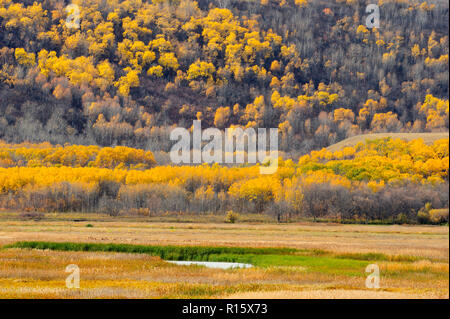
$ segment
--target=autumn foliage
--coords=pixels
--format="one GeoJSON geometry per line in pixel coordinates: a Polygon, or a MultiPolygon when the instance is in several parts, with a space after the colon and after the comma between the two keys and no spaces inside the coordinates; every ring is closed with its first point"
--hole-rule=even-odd
{"type": "Polygon", "coordinates": [[[157,214],[169,211],[176,212],[182,211],[224,213],[230,209],[242,213],[251,212],[318,217],[384,219],[394,217],[401,213],[409,214],[414,218],[425,203],[432,202],[434,208],[448,208],[449,145],[448,139],[438,140],[428,146],[421,139],[408,142],[398,139],[387,138],[363,143],[334,152],[324,149],[299,158],[298,162],[280,159],[277,174],[265,176],[260,175],[258,166],[240,167],[226,167],[217,165],[183,166],[153,166],[155,162],[151,153],[129,148],[105,148],[78,146],[53,146],[45,144],[0,145],[0,203],[5,208],[20,208],[33,207],[45,211],[98,211],[115,214],[137,211],[147,214],[157,214]]]}
{"type": "Polygon", "coordinates": [[[419,132],[448,131],[448,4],[444,1],[434,2],[389,0],[378,3],[384,16],[382,28],[366,28],[366,1],[268,0],[254,1],[190,0],[152,1],[130,0],[73,0],[79,9],[79,28],[69,28],[64,2],[54,0],[36,1],[0,0],[0,138],[12,143],[27,141],[109,146],[122,145],[159,151],[169,151],[168,132],[172,125],[189,127],[193,119],[201,118],[205,126],[278,127],[281,133],[281,147],[283,151],[297,151],[303,155],[354,135],[373,132],[419,132]]]}

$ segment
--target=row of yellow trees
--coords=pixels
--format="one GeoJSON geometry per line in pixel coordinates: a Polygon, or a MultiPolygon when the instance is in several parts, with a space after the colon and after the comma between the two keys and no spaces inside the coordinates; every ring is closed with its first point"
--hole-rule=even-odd
{"type": "Polygon", "coordinates": [[[53,146],[48,143],[35,144],[25,143],[12,145],[0,142],[0,167],[28,166],[26,167],[56,166],[79,167],[118,168],[147,169],[153,167],[156,163],[152,152],[122,146],[101,148],[97,146],[65,145],[67,146],[53,146]]]}
{"type": "MultiPolygon", "coordinates": [[[[448,196],[445,204],[445,193],[436,196],[436,190],[448,184],[449,162],[449,139],[438,140],[429,146],[421,140],[406,141],[387,138],[363,143],[334,152],[323,149],[301,157],[297,162],[280,159],[278,171],[272,175],[260,175],[258,166],[228,167],[216,165],[182,166],[159,166],[148,169],[142,169],[154,164],[152,153],[126,148],[101,148],[93,146],[52,146],[48,144],[28,144],[16,145],[0,144],[0,159],[16,160],[13,167],[0,168],[0,204],[4,207],[30,207],[46,210],[77,210],[90,211],[100,209],[110,213],[132,209],[144,209],[155,212],[171,210],[181,211],[218,212],[232,207],[244,212],[249,211],[261,212],[269,210],[315,215],[339,214],[346,209],[347,213],[364,214],[378,212],[377,219],[385,213],[382,208],[364,207],[358,212],[353,211],[357,201],[380,196],[386,201],[393,200],[387,195],[393,190],[400,192],[410,209],[419,209],[425,202],[435,200],[435,206],[448,206],[448,196]],[[408,197],[412,187],[423,194],[421,201],[413,201],[408,197]],[[316,194],[329,194],[323,198],[316,198],[316,194]],[[131,159],[129,154],[142,154],[131,159]],[[333,201],[326,205],[316,206],[327,201],[333,201]]],[[[399,204],[398,209],[406,207],[399,204]]]]}
{"type": "MultiPolygon", "coordinates": [[[[78,180],[86,172],[91,178],[104,170],[94,168],[116,169],[110,175],[115,180],[129,184],[170,183],[183,184],[190,180],[196,180],[202,184],[216,184],[216,188],[227,188],[234,182],[258,177],[258,167],[226,167],[217,165],[185,166],[161,166],[152,168],[156,163],[152,152],[121,146],[115,147],[81,146],[77,145],[53,146],[49,143],[33,144],[13,144],[0,143],[0,167],[11,168],[2,170],[2,172],[16,172],[21,176],[38,176],[46,167],[55,181],[69,179],[65,181],[78,180]],[[77,169],[85,167],[93,168],[89,170],[77,169]],[[28,167],[33,169],[13,168],[15,167],[28,167]],[[121,177],[116,179],[116,174],[121,177]],[[60,180],[59,176],[65,176],[60,180]]],[[[448,180],[449,158],[449,139],[436,140],[433,144],[427,146],[421,138],[407,142],[402,139],[385,139],[361,142],[352,147],[345,147],[341,150],[332,152],[324,148],[299,158],[296,164],[290,159],[286,160],[280,159],[278,172],[269,178],[280,180],[306,174],[331,174],[343,177],[349,181],[382,182],[391,183],[404,180],[420,182],[448,180]]]]}

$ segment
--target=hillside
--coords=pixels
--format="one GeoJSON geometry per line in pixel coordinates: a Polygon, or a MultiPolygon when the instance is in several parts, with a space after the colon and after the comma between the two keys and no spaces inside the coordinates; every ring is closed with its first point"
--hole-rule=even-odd
{"type": "Polygon", "coordinates": [[[388,137],[396,139],[401,139],[407,141],[411,141],[417,139],[422,139],[427,145],[433,144],[437,140],[442,139],[449,138],[449,132],[439,132],[437,133],[376,133],[359,135],[348,138],[342,141],[325,148],[329,151],[333,152],[342,150],[345,147],[353,147],[360,142],[364,143],[368,140],[372,140],[383,139],[388,137]]]}
{"type": "Polygon", "coordinates": [[[10,143],[42,142],[108,146],[119,145],[155,151],[168,151],[171,145],[169,134],[174,126],[191,127],[193,119],[200,119],[204,128],[215,127],[222,129],[232,126],[280,129],[280,151],[306,153],[335,143],[354,135],[391,132],[410,133],[445,131],[449,129],[448,53],[449,1],[395,0],[379,1],[381,28],[367,27],[366,0],[197,0],[102,0],[74,0],[78,13],[65,10],[67,1],[0,0],[0,138],[10,143]]]}

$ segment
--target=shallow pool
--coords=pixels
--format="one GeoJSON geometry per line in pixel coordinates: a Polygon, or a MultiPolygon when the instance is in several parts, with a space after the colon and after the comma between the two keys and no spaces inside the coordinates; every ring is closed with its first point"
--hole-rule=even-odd
{"type": "Polygon", "coordinates": [[[167,261],[167,262],[179,265],[184,265],[188,266],[191,265],[195,265],[204,266],[210,268],[224,269],[241,268],[250,268],[254,266],[250,264],[241,263],[227,262],[219,262],[197,261],[167,261]]]}

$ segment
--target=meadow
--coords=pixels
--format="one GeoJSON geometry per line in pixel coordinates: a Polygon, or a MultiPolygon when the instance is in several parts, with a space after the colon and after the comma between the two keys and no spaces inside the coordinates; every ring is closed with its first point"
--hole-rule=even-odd
{"type": "MultiPolygon", "coordinates": [[[[0,0],[0,298],[449,298],[449,198],[448,3],[443,1],[401,0],[378,1],[375,6],[381,14],[371,25],[366,0],[151,0],[56,0],[34,1],[0,0]],[[279,157],[264,161],[264,143],[258,143],[258,164],[248,159],[257,151],[248,146],[213,147],[214,163],[207,163],[207,156],[178,165],[173,158],[175,128],[189,130],[195,120],[221,134],[237,129],[277,129],[279,157]],[[170,264],[173,260],[251,263],[253,268],[228,270],[170,264]],[[81,289],[67,289],[65,268],[72,263],[81,269],[81,289]],[[375,263],[380,268],[381,288],[366,287],[367,267],[375,263]],[[277,171],[269,175],[263,167],[276,164],[277,171]]],[[[201,150],[214,145],[202,135],[201,150]]]]}
{"type": "Polygon", "coordinates": [[[0,201],[0,298],[449,298],[448,163],[448,138],[440,133],[423,136],[389,138],[381,136],[354,137],[344,141],[338,149],[314,151],[296,160],[280,159],[277,174],[261,177],[257,166],[228,167],[216,165],[186,166],[157,166],[152,153],[133,148],[34,144],[0,144],[0,201]],[[237,262],[254,265],[246,269],[213,269],[200,266],[180,266],[165,261],[237,262]],[[80,289],[66,288],[66,266],[76,264],[80,270],[80,289]],[[380,270],[380,288],[368,288],[366,268],[374,263],[380,270]]]}
{"type": "Polygon", "coordinates": [[[2,213],[0,220],[0,298],[448,298],[449,272],[449,226],[352,225],[300,222],[285,224],[276,224],[254,218],[234,224],[224,223],[215,216],[191,217],[158,219],[130,217],[115,218],[98,214],[58,214],[49,214],[40,221],[20,220],[18,213],[2,213]],[[197,266],[179,266],[168,263],[163,260],[195,260],[244,262],[253,264],[254,268],[221,270],[197,266]],[[370,289],[365,287],[366,267],[370,264],[377,264],[380,269],[380,289],[370,289]],[[64,270],[70,263],[80,267],[80,289],[68,289],[64,281],[68,275],[64,270]]]}

